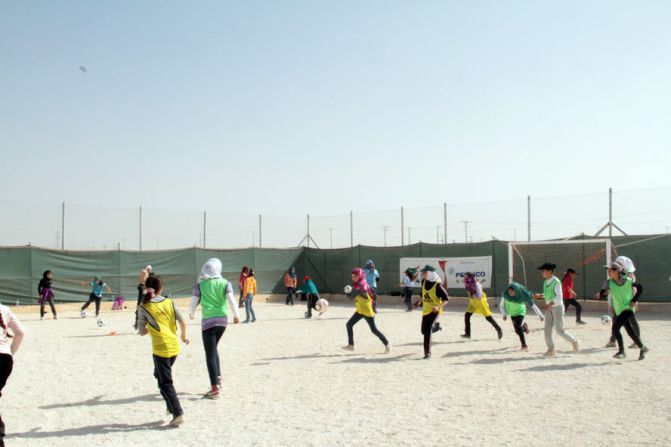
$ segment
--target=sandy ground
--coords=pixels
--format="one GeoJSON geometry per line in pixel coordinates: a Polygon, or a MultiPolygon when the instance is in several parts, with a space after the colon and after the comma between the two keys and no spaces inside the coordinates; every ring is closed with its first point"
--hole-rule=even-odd
{"type": "Polygon", "coordinates": [[[527,337],[531,352],[521,353],[510,322],[501,322],[505,334],[501,342],[484,318],[473,316],[473,340],[462,340],[464,306],[456,302],[442,318],[444,329],[435,336],[432,360],[422,360],[420,312],[405,313],[399,306],[382,308],[376,322],[393,344],[392,353],[385,355],[381,344],[361,321],[355,328],[356,353],[340,350],[346,342],[345,323],[354,310],[348,305],[333,305],[322,320],[303,320],[304,306],[258,303],[256,324],[229,326],[220,345],[226,395],[218,402],[200,398],[209,387],[198,318],[187,326],[192,343],[184,348],[174,368],[174,380],[188,420],[178,430],[165,426],[169,419],[155,383],[149,338],[133,335],[131,309],[111,313],[108,302],[104,306],[105,327],[98,328],[94,318],[81,319],[73,305],[61,306],[61,319],[39,321],[35,308],[23,308],[20,316],[30,333],[16,358],[15,369],[0,399],[1,412],[7,426],[9,446],[138,446],[155,445],[194,446],[217,445],[255,446],[412,445],[671,445],[671,388],[668,371],[671,366],[671,322],[668,316],[641,315],[642,334],[651,351],[645,361],[637,362],[638,350],[629,350],[627,360],[612,360],[613,349],[603,349],[609,330],[599,322],[600,313],[588,313],[586,326],[576,327],[571,311],[566,327],[581,339],[582,353],[572,354],[568,343],[558,338],[559,357],[552,359],[540,358],[545,349],[541,323],[531,313],[527,318],[533,332],[527,337]],[[106,335],[115,328],[119,335],[106,335]]]}

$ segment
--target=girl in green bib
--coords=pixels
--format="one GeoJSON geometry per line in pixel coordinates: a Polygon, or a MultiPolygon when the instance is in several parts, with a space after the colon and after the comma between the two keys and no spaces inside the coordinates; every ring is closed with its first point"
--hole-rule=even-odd
{"type": "Polygon", "coordinates": [[[573,335],[564,329],[564,313],[563,294],[561,281],[554,274],[557,265],[550,263],[545,263],[538,268],[543,278],[543,293],[538,293],[534,294],[534,298],[544,300],[543,308],[545,321],[544,332],[547,350],[543,357],[556,357],[556,352],[553,337],[553,328],[563,338],[571,344],[574,352],[579,352],[579,342],[573,335]]]}
{"type": "Polygon", "coordinates": [[[525,338],[525,333],[529,332],[528,327],[524,320],[527,311],[527,307],[531,307],[542,322],[544,318],[540,310],[533,301],[531,292],[519,283],[512,282],[504,292],[501,297],[499,308],[502,314],[504,321],[510,316],[514,329],[520,340],[521,344],[521,350],[526,352],[528,349],[525,338]]]}
{"type": "Polygon", "coordinates": [[[615,315],[612,325],[612,336],[617,340],[618,350],[613,358],[625,358],[625,353],[622,336],[620,332],[620,328],[624,327],[628,334],[640,349],[639,360],[643,360],[648,349],[642,342],[640,336],[640,330],[636,321],[635,312],[636,304],[643,291],[642,285],[626,275],[624,268],[620,263],[615,261],[607,265],[608,279],[604,282],[600,294],[603,299],[607,293],[615,315]]]}
{"type": "Polygon", "coordinates": [[[174,416],[169,425],[180,426],[184,420],[182,408],[173,384],[172,375],[172,368],[181,349],[177,335],[177,323],[179,322],[181,333],[181,340],[186,344],[191,343],[186,335],[186,324],[179,311],[172,300],[160,295],[163,285],[159,276],[153,276],[146,279],[143,301],[138,310],[138,334],[143,336],[149,333],[151,337],[154,367],[154,375],[157,380],[160,392],[166,403],[168,412],[174,416]]]}

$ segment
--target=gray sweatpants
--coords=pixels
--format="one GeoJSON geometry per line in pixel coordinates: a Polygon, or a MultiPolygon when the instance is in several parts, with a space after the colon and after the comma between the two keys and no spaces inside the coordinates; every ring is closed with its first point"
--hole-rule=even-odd
{"type": "Polygon", "coordinates": [[[564,324],[563,319],[564,311],[562,306],[555,306],[544,312],[545,323],[544,330],[545,339],[548,349],[554,349],[555,347],[553,339],[553,326],[557,333],[568,342],[572,343],[576,341],[576,338],[568,332],[564,330],[564,324]]]}

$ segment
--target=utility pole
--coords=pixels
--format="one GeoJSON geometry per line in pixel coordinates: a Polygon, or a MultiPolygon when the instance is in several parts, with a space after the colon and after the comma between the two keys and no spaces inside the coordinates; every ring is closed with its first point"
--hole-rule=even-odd
{"type": "Polygon", "coordinates": [[[465,236],[465,242],[468,243],[468,224],[472,222],[466,220],[461,222],[464,224],[465,236]]]}
{"type": "Polygon", "coordinates": [[[388,246],[387,245],[387,232],[389,228],[389,226],[387,225],[383,225],[384,242],[384,247],[388,246]]]}
{"type": "Polygon", "coordinates": [[[404,209],[405,208],[401,207],[401,246],[404,246],[404,209]]]}
{"type": "Polygon", "coordinates": [[[436,226],[436,244],[440,244],[439,235],[439,231],[441,227],[440,226],[436,226]]]}
{"type": "Polygon", "coordinates": [[[61,233],[61,250],[64,251],[65,228],[65,201],[63,201],[62,204],[62,212],[61,233]]]}
{"type": "Polygon", "coordinates": [[[329,227],[330,239],[330,248],[333,249],[333,232],[334,228],[333,227],[329,227]]]}
{"type": "Polygon", "coordinates": [[[411,237],[411,229],[412,231],[413,227],[408,227],[408,245],[411,245],[412,244],[411,237]]]}
{"type": "Polygon", "coordinates": [[[203,237],[202,246],[205,250],[206,246],[206,240],[207,222],[207,218],[206,211],[204,211],[203,216],[203,237]]]}

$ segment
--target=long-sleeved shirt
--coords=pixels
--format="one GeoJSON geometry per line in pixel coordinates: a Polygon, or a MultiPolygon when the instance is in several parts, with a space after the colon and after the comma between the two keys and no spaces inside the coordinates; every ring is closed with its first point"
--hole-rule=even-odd
{"type": "Polygon", "coordinates": [[[284,277],[284,283],[285,287],[289,287],[296,288],[297,284],[297,278],[296,276],[292,277],[288,272],[284,277]]]}
{"type": "Polygon", "coordinates": [[[5,328],[0,328],[0,353],[12,355],[19,347],[25,335],[25,330],[22,324],[8,307],[0,304],[0,314],[4,327],[5,328]],[[11,329],[13,336],[11,339],[7,333],[8,329],[11,329]]]}
{"type": "Polygon", "coordinates": [[[252,276],[248,276],[250,277],[247,277],[245,282],[243,292],[243,296],[246,296],[251,293],[252,295],[256,295],[257,290],[257,286],[255,278],[252,276]]]}
{"type": "MultiPolygon", "coordinates": [[[[228,319],[227,315],[216,315],[210,318],[204,315],[201,324],[201,329],[204,331],[213,327],[218,326],[226,327],[228,323],[228,319]]],[[[232,284],[230,281],[226,281],[225,297],[227,302],[227,309],[231,310],[235,318],[239,319],[238,300],[234,298],[234,293],[232,284]]],[[[189,313],[192,318],[195,313],[196,309],[203,299],[212,299],[209,297],[203,297],[201,291],[200,285],[198,284],[194,287],[190,304],[189,313]]]]}
{"type": "MultiPolygon", "coordinates": [[[[503,317],[507,316],[506,310],[505,307],[505,299],[502,295],[499,303],[499,308],[501,313],[503,317]]],[[[544,315],[543,314],[536,304],[532,304],[531,307],[534,312],[538,317],[542,317],[544,315]]]]}

